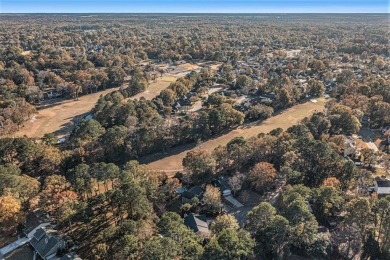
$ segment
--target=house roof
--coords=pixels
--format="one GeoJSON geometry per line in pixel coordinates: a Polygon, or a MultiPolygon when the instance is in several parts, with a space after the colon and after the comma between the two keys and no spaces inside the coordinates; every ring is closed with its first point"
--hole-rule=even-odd
{"type": "Polygon", "coordinates": [[[214,180],[213,182],[212,180],[212,184],[215,186],[220,188],[221,192],[228,190],[230,190],[230,189],[225,183],[220,180],[214,180]]]}
{"type": "Polygon", "coordinates": [[[390,187],[390,180],[377,180],[376,182],[379,188],[380,187],[390,187]]]}
{"type": "Polygon", "coordinates": [[[41,224],[44,223],[49,223],[50,221],[50,220],[46,214],[42,212],[38,211],[34,211],[29,213],[26,218],[25,228],[24,231],[26,234],[32,231],[41,224]]]}
{"type": "Polygon", "coordinates": [[[197,195],[201,195],[203,193],[203,189],[198,186],[194,186],[190,188],[189,187],[188,192],[190,192],[197,195]]]}
{"type": "Polygon", "coordinates": [[[45,234],[45,230],[41,228],[40,228],[37,230],[36,231],[33,236],[34,239],[38,241],[42,239],[42,238],[45,234]]]}
{"type": "Polygon", "coordinates": [[[207,233],[209,233],[210,232],[208,227],[207,220],[205,215],[201,215],[192,213],[184,217],[184,224],[188,227],[196,232],[207,233]]]}
{"type": "Polygon", "coordinates": [[[31,240],[30,239],[30,243],[42,258],[46,258],[45,257],[57,252],[58,249],[65,247],[65,243],[56,231],[42,228],[39,228],[35,233],[31,240]]]}
{"type": "Polygon", "coordinates": [[[191,200],[192,198],[196,197],[200,198],[203,193],[203,189],[198,186],[194,186],[185,191],[182,193],[182,197],[186,198],[191,200]]]}
{"type": "Polygon", "coordinates": [[[191,200],[193,198],[197,196],[193,193],[186,191],[185,190],[182,194],[182,197],[186,198],[191,200]]]}

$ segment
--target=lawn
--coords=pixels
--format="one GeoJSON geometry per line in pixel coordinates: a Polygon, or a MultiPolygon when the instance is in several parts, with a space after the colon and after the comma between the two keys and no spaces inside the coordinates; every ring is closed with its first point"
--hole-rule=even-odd
{"type": "MultiPolygon", "coordinates": [[[[92,94],[81,96],[78,101],[70,100],[64,100],[60,102],[50,104],[50,101],[47,102],[47,107],[40,109],[38,114],[34,116],[31,120],[25,122],[23,127],[12,136],[42,137],[45,133],[54,133],[58,138],[66,136],[72,131],[74,125],[73,121],[75,117],[87,114],[95,105],[101,95],[105,95],[120,88],[114,88],[92,94]]],[[[148,88],[143,92],[131,97],[131,99],[139,99],[143,97],[148,100],[155,98],[160,92],[168,87],[170,83],[175,82],[178,78],[186,75],[176,75],[178,72],[190,70],[198,68],[200,66],[187,63],[177,67],[172,73],[166,73],[162,78],[158,77],[155,82],[149,84],[148,88]]]]}
{"type": "Polygon", "coordinates": [[[129,98],[130,99],[138,99],[138,100],[142,97],[143,97],[148,100],[152,100],[155,97],[159,95],[161,91],[165,89],[169,86],[171,82],[169,81],[165,81],[163,76],[163,79],[158,78],[156,81],[157,82],[150,83],[146,90],[144,92],[138,93],[138,94],[134,96],[129,98]]]}
{"type": "Polygon", "coordinates": [[[169,82],[174,82],[178,79],[176,77],[170,76],[166,76],[162,78],[162,81],[169,82]]]}
{"type": "Polygon", "coordinates": [[[318,103],[313,103],[309,101],[305,103],[296,105],[271,118],[261,122],[256,122],[244,125],[223,135],[211,139],[199,144],[195,147],[192,145],[181,146],[173,149],[164,154],[164,158],[154,161],[148,164],[149,169],[164,171],[173,174],[183,168],[182,161],[188,151],[198,149],[203,149],[211,151],[220,145],[225,145],[233,138],[240,136],[247,138],[258,135],[260,133],[267,133],[276,128],[281,128],[285,130],[289,127],[300,122],[304,118],[318,111],[323,111],[326,103],[325,99],[318,99],[318,103]]]}
{"type": "Polygon", "coordinates": [[[78,101],[71,99],[64,100],[60,102],[51,104],[48,101],[46,107],[39,110],[37,115],[36,115],[30,120],[24,123],[24,127],[14,134],[14,136],[41,137],[46,133],[53,133],[60,137],[66,136],[72,130],[73,126],[72,120],[77,116],[81,116],[89,112],[95,105],[100,96],[111,92],[119,88],[113,88],[103,91],[86,95],[80,97],[78,101]]]}
{"type": "MultiPolygon", "coordinates": [[[[78,116],[82,116],[88,113],[95,105],[101,95],[105,95],[120,88],[115,88],[109,89],[97,93],[81,96],[78,101],[72,100],[64,100],[60,102],[51,104],[49,100],[46,107],[39,110],[39,113],[30,120],[24,123],[24,126],[12,136],[42,137],[46,133],[54,133],[58,138],[66,136],[72,131],[74,123],[73,122],[74,118],[78,116]]],[[[161,93],[160,92],[168,87],[170,83],[176,81],[176,77],[170,76],[166,76],[161,79],[160,76],[155,82],[151,83],[145,91],[134,96],[130,99],[139,99],[143,97],[149,101],[161,93]]]]}

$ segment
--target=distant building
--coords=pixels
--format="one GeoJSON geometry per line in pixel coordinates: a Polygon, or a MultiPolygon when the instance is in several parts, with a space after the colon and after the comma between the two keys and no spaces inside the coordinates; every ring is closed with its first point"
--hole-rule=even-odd
{"type": "Polygon", "coordinates": [[[200,200],[203,198],[203,193],[204,193],[203,189],[198,186],[194,186],[190,188],[182,193],[182,202],[183,204],[187,203],[191,203],[192,199],[196,197],[200,200]]]}
{"type": "Polygon", "coordinates": [[[388,195],[390,195],[390,180],[386,179],[381,179],[379,180],[375,180],[374,183],[374,190],[378,195],[378,197],[388,195]]]}
{"type": "Polygon", "coordinates": [[[286,52],[286,57],[290,58],[295,57],[297,57],[301,52],[301,50],[291,50],[286,52]]]}
{"type": "Polygon", "coordinates": [[[345,140],[344,149],[344,157],[348,157],[346,156],[352,157],[356,155],[357,150],[356,145],[356,141],[350,136],[346,136],[345,140]]]}
{"type": "Polygon", "coordinates": [[[205,215],[202,215],[191,213],[190,214],[185,216],[184,219],[184,223],[187,227],[191,229],[196,233],[203,236],[208,236],[210,232],[210,229],[209,231],[207,220],[205,215]]]}
{"type": "Polygon", "coordinates": [[[220,180],[215,180],[213,181],[212,182],[213,186],[218,187],[220,189],[221,193],[224,197],[226,196],[230,196],[232,194],[231,190],[225,183],[220,180]]]}

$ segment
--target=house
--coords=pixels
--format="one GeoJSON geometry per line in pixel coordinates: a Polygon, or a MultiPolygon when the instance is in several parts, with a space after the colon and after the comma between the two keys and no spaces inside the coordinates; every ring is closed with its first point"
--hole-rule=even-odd
{"type": "Polygon", "coordinates": [[[38,210],[31,212],[27,215],[25,224],[25,228],[23,229],[23,233],[30,239],[31,239],[37,230],[41,228],[47,227],[51,225],[50,219],[48,215],[41,211],[38,210]]]}
{"type": "Polygon", "coordinates": [[[353,137],[349,136],[346,136],[345,140],[344,149],[344,157],[348,157],[352,156],[352,157],[356,155],[357,150],[356,146],[356,142],[353,137]]]}
{"type": "Polygon", "coordinates": [[[286,51],[286,54],[287,58],[290,58],[298,56],[301,52],[301,50],[288,50],[290,51],[286,51]]]}
{"type": "Polygon", "coordinates": [[[190,188],[182,193],[182,202],[183,204],[187,203],[191,203],[192,199],[196,197],[200,200],[203,198],[203,193],[204,193],[203,189],[198,186],[194,186],[190,188]]]}
{"type": "Polygon", "coordinates": [[[390,195],[390,180],[386,179],[379,179],[374,181],[374,191],[380,196],[390,195]]]}
{"type": "Polygon", "coordinates": [[[210,231],[208,227],[208,225],[207,220],[205,215],[190,213],[191,214],[185,216],[184,219],[184,225],[191,229],[196,233],[200,235],[205,236],[209,235],[210,231]]]}
{"type": "Polygon", "coordinates": [[[66,243],[60,236],[58,232],[52,229],[46,228],[40,228],[35,231],[33,236],[30,241],[31,246],[32,246],[37,254],[44,260],[58,259],[57,254],[58,250],[64,250],[66,247],[66,243]]]}
{"type": "Polygon", "coordinates": [[[224,197],[226,196],[230,196],[231,194],[231,190],[223,181],[219,180],[214,180],[213,182],[212,180],[212,185],[219,188],[221,192],[221,193],[224,197]]]}
{"type": "MultiPolygon", "coordinates": [[[[45,213],[39,210],[31,212],[27,215],[23,231],[26,237],[22,237],[10,244],[0,250],[0,259],[15,260],[23,259],[30,260],[40,259],[47,260],[78,260],[82,259],[73,252],[70,252],[64,255],[58,255],[58,253],[65,253],[64,250],[69,248],[72,243],[70,238],[66,240],[56,231],[50,221],[51,221],[50,217],[45,213]]],[[[75,248],[73,242],[73,249],[75,248]]]]}

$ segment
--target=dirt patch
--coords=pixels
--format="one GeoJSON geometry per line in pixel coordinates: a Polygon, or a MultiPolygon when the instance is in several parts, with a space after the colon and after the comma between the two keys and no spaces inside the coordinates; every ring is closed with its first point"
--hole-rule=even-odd
{"type": "Polygon", "coordinates": [[[304,118],[311,115],[317,111],[323,111],[326,101],[322,98],[316,103],[308,102],[294,106],[277,115],[262,122],[256,122],[248,124],[231,131],[228,133],[214,138],[199,144],[195,147],[192,145],[177,147],[170,150],[162,159],[149,163],[148,166],[150,169],[169,172],[174,172],[183,168],[182,164],[182,160],[190,150],[203,149],[210,151],[210,152],[219,145],[225,145],[233,138],[240,136],[247,138],[254,136],[260,133],[267,133],[276,128],[281,128],[285,130],[291,126],[298,123],[304,118]]]}

